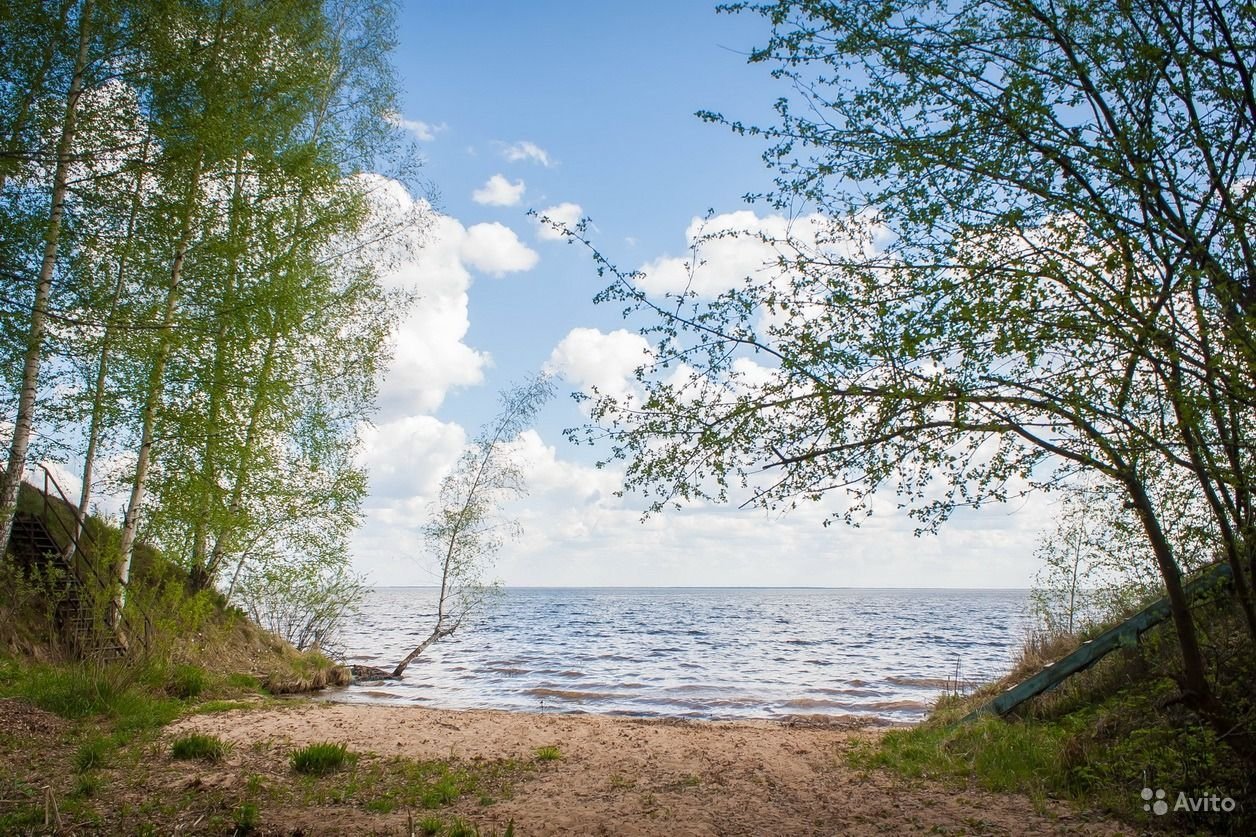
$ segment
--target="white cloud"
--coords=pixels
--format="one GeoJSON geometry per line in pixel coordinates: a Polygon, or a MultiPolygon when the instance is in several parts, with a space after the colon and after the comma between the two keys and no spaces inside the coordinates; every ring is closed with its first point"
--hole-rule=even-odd
{"type": "Polygon", "coordinates": [[[460,256],[465,263],[484,273],[498,277],[510,272],[525,271],[535,266],[539,259],[538,254],[523,244],[513,230],[497,222],[476,224],[468,228],[460,250],[460,256]]]}
{"type": "Polygon", "coordinates": [[[452,466],[466,442],[466,434],[460,425],[441,421],[429,415],[404,416],[369,428],[363,435],[362,460],[369,470],[372,502],[378,506],[387,504],[379,501],[408,500],[418,497],[425,501],[436,494],[440,481],[452,466]]]}
{"type": "Polygon", "coordinates": [[[520,179],[512,183],[500,174],[494,174],[481,188],[474,191],[472,197],[476,203],[495,206],[514,206],[520,202],[526,188],[524,181],[520,179]]]}
{"type": "MultiPolygon", "coordinates": [[[[526,431],[512,446],[528,479],[530,494],[507,509],[524,525],[522,539],[506,544],[492,573],[511,585],[635,585],[1026,586],[1035,568],[1032,550],[1036,533],[1050,515],[1050,505],[1038,499],[979,512],[960,510],[938,537],[914,538],[912,525],[891,494],[873,504],[873,513],[858,530],[820,525],[842,499],[804,505],[784,518],[730,505],[698,504],[641,521],[641,499],[615,496],[624,476],[615,463],[599,469],[537,431],[526,431]]],[[[449,390],[481,384],[490,358],[464,343],[468,326],[467,296],[475,270],[496,275],[533,266],[538,257],[502,224],[477,224],[467,228],[451,217],[438,217],[420,256],[404,265],[392,282],[417,288],[421,299],[397,335],[397,357],[383,385],[386,408],[376,426],[364,432],[362,460],[372,475],[366,522],[353,541],[356,565],[378,584],[433,583],[420,528],[440,482],[466,445],[468,434],[461,425],[434,416],[449,390]]],[[[649,341],[632,331],[576,327],[554,347],[545,366],[576,388],[625,397],[640,397],[633,370],[652,359],[649,341]]],[[[716,275],[701,278],[695,288],[710,294],[771,259],[771,247],[754,241],[716,241],[704,253],[716,275]]],[[[776,235],[788,228],[783,219],[736,212],[713,220],[720,225],[742,224],[776,235]]],[[[734,362],[742,387],[773,377],[774,369],[746,357],[734,362]]],[[[682,280],[668,259],[655,259],[652,291],[671,290],[682,280]]],[[[701,233],[691,224],[689,239],[701,233]]]]}
{"type": "Polygon", "coordinates": [[[435,139],[436,134],[447,129],[447,125],[443,122],[435,125],[422,121],[408,119],[396,111],[385,114],[385,119],[391,124],[407,131],[420,141],[431,141],[435,139]]]}
{"type": "Polygon", "coordinates": [[[430,412],[438,408],[451,389],[479,384],[489,357],[462,342],[469,328],[468,299],[471,277],[462,257],[462,247],[468,233],[458,221],[447,216],[438,216],[422,249],[415,258],[400,265],[387,279],[389,284],[415,289],[419,298],[393,336],[393,361],[381,385],[380,402],[383,419],[430,412]]]}
{"type": "Polygon", "coordinates": [[[479,385],[491,358],[463,342],[469,328],[468,293],[472,284],[472,269],[496,276],[533,267],[539,256],[522,244],[514,232],[501,224],[477,224],[468,229],[454,218],[437,214],[424,200],[414,200],[400,183],[372,175],[379,183],[372,196],[381,224],[424,211],[429,219],[421,234],[420,246],[400,247],[392,270],[381,279],[390,287],[412,290],[419,297],[393,335],[393,359],[380,388],[381,421],[435,412],[452,389],[479,385]]]}
{"type": "Polygon", "coordinates": [[[813,214],[790,219],[780,215],[770,215],[761,218],[752,211],[744,210],[706,218],[694,217],[684,234],[690,252],[683,256],[664,256],[645,263],[635,285],[652,294],[677,293],[689,290],[703,297],[711,297],[740,285],[745,278],[780,272],[776,262],[782,257],[791,258],[801,251],[814,255],[847,256],[858,246],[847,239],[834,239],[829,220],[822,215],[813,214]],[[691,249],[698,244],[697,259],[691,249]]]}
{"type": "Polygon", "coordinates": [[[540,211],[538,218],[537,237],[543,240],[564,240],[565,236],[553,227],[551,222],[560,224],[568,229],[574,229],[582,217],[583,211],[581,205],[570,202],[563,202],[540,211]]]}
{"type": "Polygon", "coordinates": [[[652,358],[648,342],[638,334],[621,329],[606,333],[594,328],[579,327],[571,330],[553,350],[546,364],[546,370],[563,377],[567,382],[584,391],[596,388],[602,394],[624,397],[638,392],[633,370],[652,358]]]}
{"type": "Polygon", "coordinates": [[[553,161],[548,152],[533,142],[524,140],[503,146],[501,154],[506,160],[511,162],[528,161],[537,163],[546,168],[553,166],[553,161]]]}

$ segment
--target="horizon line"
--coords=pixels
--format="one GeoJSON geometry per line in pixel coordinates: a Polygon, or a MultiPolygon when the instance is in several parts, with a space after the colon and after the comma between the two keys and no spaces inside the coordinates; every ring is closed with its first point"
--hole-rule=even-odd
{"type": "MultiPolygon", "coordinates": [[[[656,590],[677,589],[754,590],[987,590],[992,591],[999,590],[1016,591],[1033,589],[1029,587],[935,586],[846,585],[842,586],[799,585],[592,585],[502,585],[502,589],[652,589],[656,590]]],[[[370,584],[374,588],[407,589],[439,589],[439,585],[431,584],[370,584]]]]}

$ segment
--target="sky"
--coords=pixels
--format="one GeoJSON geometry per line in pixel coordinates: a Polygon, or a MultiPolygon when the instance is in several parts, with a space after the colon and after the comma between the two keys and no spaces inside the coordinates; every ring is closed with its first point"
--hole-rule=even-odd
{"type": "MultiPolygon", "coordinates": [[[[429,584],[435,580],[419,529],[441,479],[481,424],[493,417],[500,390],[542,369],[557,376],[559,392],[513,449],[528,476],[529,496],[508,508],[524,532],[500,552],[493,572],[508,586],[734,586],[1027,587],[1035,571],[1034,544],[1052,514],[1046,497],[956,515],[938,535],[916,537],[907,515],[886,501],[860,528],[821,525],[834,509],[819,502],[783,517],[708,505],[642,518],[643,500],[617,494],[621,472],[595,467],[600,451],[567,443],[561,431],[587,420],[569,394],[596,385],[605,392],[625,388],[646,344],[621,318],[619,306],[592,303],[603,284],[586,249],[566,243],[527,214],[529,210],[571,223],[587,216],[596,247],[621,268],[644,270],[654,289],[666,290],[700,218],[712,211],[719,223],[766,229],[785,221],[742,197],[771,187],[757,142],[697,119],[695,110],[717,111],[747,123],[766,122],[782,89],[765,66],[747,65],[747,55],[768,33],[758,16],[720,14],[702,0],[647,0],[629,3],[482,2],[471,4],[409,0],[402,5],[396,64],[402,89],[397,121],[413,139],[437,214],[416,257],[388,279],[419,294],[394,337],[394,358],[381,386],[380,409],[364,438],[363,461],[371,476],[365,523],[352,541],[354,564],[375,585],[429,584]]],[[[755,254],[742,249],[710,253],[710,282],[755,269],[755,254]]]]}

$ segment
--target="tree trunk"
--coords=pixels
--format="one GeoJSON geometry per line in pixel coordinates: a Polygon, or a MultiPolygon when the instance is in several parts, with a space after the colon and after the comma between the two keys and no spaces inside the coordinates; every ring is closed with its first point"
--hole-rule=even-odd
{"type": "Polygon", "coordinates": [[[412,661],[421,655],[421,653],[437,641],[450,633],[437,628],[396,666],[391,675],[394,678],[400,679],[403,675],[405,670],[412,661]]]}
{"type": "Polygon", "coordinates": [[[6,470],[0,479],[0,556],[7,549],[20,486],[26,467],[27,454],[34,423],[34,414],[39,374],[43,356],[43,342],[54,271],[57,259],[65,204],[72,146],[75,134],[78,106],[81,99],[91,37],[92,0],[84,0],[79,17],[79,41],[74,70],[67,97],[53,180],[49,218],[46,230],[44,252],[32,307],[17,411],[6,470]]]}
{"type": "MultiPolygon", "coordinates": [[[[257,384],[253,403],[251,407],[243,445],[237,466],[225,523],[216,533],[214,544],[208,561],[204,566],[202,583],[207,586],[217,574],[219,568],[226,555],[227,546],[232,534],[231,530],[233,518],[239,513],[243,502],[248,473],[249,454],[256,442],[258,429],[265,406],[265,388],[268,384],[273,367],[278,344],[278,325],[275,324],[268,342],[257,384]]],[[[201,589],[194,583],[194,589],[201,589]]]]}
{"type": "Polygon", "coordinates": [[[126,589],[138,526],[140,510],[143,503],[151,460],[151,454],[156,416],[164,390],[165,367],[170,355],[174,320],[181,288],[180,284],[185,260],[190,243],[204,160],[203,150],[196,160],[179,236],[171,268],[159,343],[150,374],[143,412],[139,451],[121,537],[115,581],[118,585],[113,604],[114,610],[120,614],[125,604],[126,589]]]}
{"type": "Polygon", "coordinates": [[[239,273],[238,244],[243,182],[242,162],[237,158],[232,184],[228,238],[230,253],[228,270],[214,346],[214,355],[210,377],[209,402],[199,489],[200,493],[199,505],[194,523],[192,561],[193,568],[205,568],[207,576],[213,574],[208,555],[208,539],[218,478],[219,453],[217,440],[221,423],[222,402],[226,385],[225,376],[229,317],[234,316],[235,296],[239,273]]]}
{"type": "Polygon", "coordinates": [[[1188,600],[1183,589],[1180,570],[1146,493],[1136,478],[1129,478],[1125,484],[1151,544],[1165,585],[1171,613],[1183,660],[1183,690],[1185,703],[1199,714],[1217,734],[1218,739],[1225,742],[1249,765],[1256,765],[1256,738],[1234,719],[1217,698],[1208,683],[1203,657],[1188,600]]]}
{"type": "Polygon", "coordinates": [[[105,330],[102,339],[93,396],[78,509],[75,525],[75,538],[70,547],[72,556],[80,537],[91,499],[95,459],[104,421],[104,407],[110,354],[118,326],[115,321],[116,311],[126,290],[127,259],[133,242],[143,190],[144,178],[151,138],[151,132],[144,137],[127,223],[126,237],[119,254],[116,279],[106,318],[105,330]]]}

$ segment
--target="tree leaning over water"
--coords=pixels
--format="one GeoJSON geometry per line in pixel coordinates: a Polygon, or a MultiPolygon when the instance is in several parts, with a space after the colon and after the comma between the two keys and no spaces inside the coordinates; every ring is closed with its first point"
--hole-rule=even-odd
{"type": "Polygon", "coordinates": [[[553,395],[553,383],[547,375],[539,375],[501,393],[499,414],[485,426],[441,483],[438,497],[431,505],[422,534],[435,560],[435,572],[439,577],[436,614],[431,631],[395,668],[391,677],[400,678],[408,666],[432,644],[453,634],[480,610],[496,587],[486,579],[486,573],[504,542],[519,535],[519,523],[503,513],[502,505],[527,493],[526,479],[510,447],[531,424],[540,408],[553,395]]]}
{"type": "MultiPolygon", "coordinates": [[[[788,85],[771,126],[749,126],[710,112],[700,116],[765,142],[776,189],[759,199],[795,219],[794,234],[759,237],[777,256],[768,270],[678,288],[662,297],[645,292],[649,283],[597,260],[614,281],[601,297],[646,316],[654,353],[638,371],[645,398],[636,402],[595,394],[586,439],[609,437],[615,456],[627,460],[627,485],[651,494],[655,506],[744,492],[747,504],[773,509],[822,498],[848,498],[834,517],[857,523],[878,491],[891,491],[925,531],[939,526],[960,505],[978,506],[1090,472],[1116,488],[1140,524],[1145,545],[1167,593],[1184,666],[1179,684],[1187,701],[1225,739],[1252,758],[1256,744],[1214,695],[1183,586],[1183,567],[1207,558],[1176,554],[1164,526],[1171,504],[1155,487],[1188,482],[1208,508],[1210,531],[1232,569],[1249,632],[1255,637],[1256,513],[1252,436],[1256,423],[1256,255],[1252,243],[1256,174],[1256,16],[1241,2],[915,2],[899,0],[874,5],[852,2],[731,3],[726,9],[761,13],[773,28],[769,42],[750,57],[788,85]]],[[[697,244],[693,271],[700,271],[701,249],[732,233],[725,231],[697,244]]]]}

